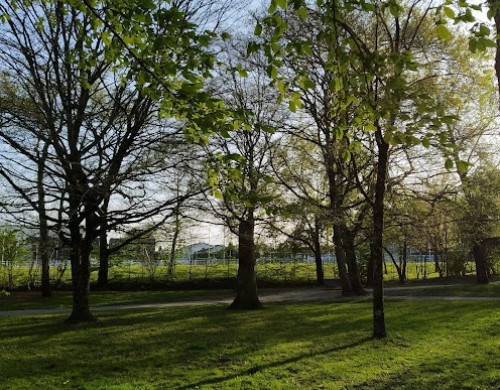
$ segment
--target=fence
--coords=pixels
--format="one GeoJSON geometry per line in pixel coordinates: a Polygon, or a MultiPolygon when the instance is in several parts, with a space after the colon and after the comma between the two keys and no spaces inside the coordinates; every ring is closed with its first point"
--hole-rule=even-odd
{"type": "MultiPolygon", "coordinates": [[[[316,271],[314,258],[307,254],[289,254],[268,253],[259,255],[257,259],[256,272],[258,280],[281,282],[313,282],[316,278],[316,271]]],[[[176,260],[173,272],[173,280],[178,281],[219,279],[236,277],[238,266],[236,257],[208,257],[186,257],[176,260]]],[[[157,258],[146,262],[135,259],[112,259],[109,271],[109,282],[138,282],[145,283],[153,281],[161,282],[168,281],[168,269],[169,263],[167,259],[157,258]]],[[[415,280],[457,274],[469,274],[474,273],[474,262],[462,260],[459,271],[448,260],[445,256],[440,256],[439,263],[440,270],[436,269],[433,254],[409,254],[407,262],[407,280],[415,280]]],[[[14,263],[0,262],[0,289],[18,287],[33,288],[40,284],[41,265],[30,257],[14,263]]],[[[50,275],[52,283],[56,286],[70,283],[71,269],[68,260],[51,261],[51,268],[50,275]]],[[[323,256],[323,266],[325,278],[338,278],[338,272],[334,255],[328,254],[323,256]]],[[[385,280],[398,280],[398,274],[396,268],[388,256],[385,260],[385,280]]],[[[92,266],[91,281],[97,281],[98,263],[97,259],[92,259],[92,266]]]]}

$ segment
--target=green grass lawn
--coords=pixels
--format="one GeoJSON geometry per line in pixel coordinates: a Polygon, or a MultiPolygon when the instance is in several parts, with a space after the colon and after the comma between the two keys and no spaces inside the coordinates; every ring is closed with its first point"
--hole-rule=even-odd
{"type": "Polygon", "coordinates": [[[434,286],[430,285],[425,288],[414,288],[410,286],[391,291],[392,290],[386,290],[385,295],[402,296],[443,296],[466,297],[496,297],[500,298],[500,283],[481,285],[479,284],[469,283],[467,284],[456,284],[444,286],[434,286]]]}
{"type": "MultiPolygon", "coordinates": [[[[211,264],[207,267],[203,265],[192,265],[178,264],[175,268],[173,281],[167,278],[167,267],[162,265],[155,268],[152,281],[162,283],[183,282],[197,280],[211,280],[225,278],[235,278],[237,274],[237,264],[211,264]]],[[[273,282],[314,282],[316,277],[315,267],[314,263],[294,262],[270,263],[258,263],[256,267],[257,278],[262,281],[273,282]]],[[[147,268],[139,265],[131,265],[123,264],[110,267],[109,273],[109,282],[124,284],[130,283],[149,284],[151,280],[147,268]]],[[[27,288],[29,279],[28,274],[29,267],[21,265],[13,269],[12,286],[27,288]]],[[[417,263],[409,263],[407,270],[408,281],[422,281],[424,277],[423,264],[417,263]]],[[[397,273],[393,264],[387,261],[384,276],[385,281],[398,281],[397,273]]],[[[332,263],[324,263],[325,278],[338,278],[337,267],[332,263]]],[[[7,267],[0,267],[0,290],[9,287],[9,279],[7,267]]],[[[434,270],[434,264],[427,263],[425,275],[428,280],[440,276],[434,270]]],[[[71,272],[67,268],[62,279],[62,285],[71,286],[71,272]]],[[[40,285],[40,269],[36,268],[33,276],[36,286],[40,285]]],[[[51,279],[54,283],[58,279],[56,267],[51,267],[51,279]]],[[[98,270],[94,269],[91,273],[91,283],[97,282],[98,270]]]]}
{"type": "MultiPolygon", "coordinates": [[[[125,305],[133,304],[160,303],[176,302],[195,301],[217,299],[232,299],[236,293],[232,290],[224,290],[189,290],[167,291],[94,291],[90,293],[90,302],[91,306],[125,305]]],[[[72,296],[71,292],[63,291],[57,291],[53,292],[53,297],[49,299],[41,297],[41,293],[36,291],[22,292],[13,291],[7,296],[0,296],[0,311],[13,310],[40,309],[72,307],[72,296]]],[[[296,291],[301,289],[283,288],[267,288],[259,290],[259,295],[264,296],[289,291],[296,291]]]]}
{"type": "Polygon", "coordinates": [[[273,389],[371,389],[462,389],[473,390],[498,389],[500,385],[500,309],[496,302],[415,302],[389,301],[387,305],[388,339],[381,341],[371,340],[371,307],[369,303],[307,304],[274,304],[261,311],[231,312],[222,305],[172,308],[157,310],[99,313],[100,322],[75,326],[63,325],[61,315],[5,318],[0,318],[0,389],[10,390],[33,389],[143,390],[162,389],[273,389]]]}
{"type": "MultiPolygon", "coordinates": [[[[91,292],[90,297],[90,302],[91,306],[123,305],[132,304],[155,303],[180,302],[185,301],[215,299],[232,297],[235,293],[230,290],[188,290],[184,291],[134,291],[130,292],[118,291],[101,291],[91,292]]],[[[48,299],[41,297],[40,292],[30,291],[32,292],[12,292],[9,296],[0,296],[0,311],[11,310],[38,309],[69,307],[72,305],[72,297],[71,292],[61,291],[55,291],[52,298],[48,299]]]]}

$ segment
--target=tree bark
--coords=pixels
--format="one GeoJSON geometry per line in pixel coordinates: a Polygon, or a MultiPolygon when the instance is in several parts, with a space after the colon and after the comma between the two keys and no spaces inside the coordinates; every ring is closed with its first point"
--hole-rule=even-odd
{"type": "Polygon", "coordinates": [[[373,259],[371,255],[372,250],[371,247],[372,246],[370,243],[370,255],[368,259],[367,268],[366,266],[367,271],[366,278],[367,276],[366,285],[366,286],[371,287],[373,286],[373,271],[374,267],[373,263],[373,259]]]}
{"type": "Polygon", "coordinates": [[[317,285],[321,286],[324,285],[324,275],[323,264],[321,254],[321,252],[314,251],[314,255],[315,259],[316,275],[316,281],[317,285]]]}
{"type": "Polygon", "coordinates": [[[97,286],[103,288],[108,286],[109,280],[109,264],[110,252],[108,247],[107,238],[107,232],[104,228],[100,235],[99,242],[99,268],[98,275],[97,286]]]}
{"type": "Polygon", "coordinates": [[[49,298],[52,296],[50,286],[50,260],[48,252],[48,246],[49,236],[45,200],[45,188],[43,183],[45,171],[45,167],[48,151],[48,144],[45,144],[42,149],[40,158],[39,158],[37,170],[37,182],[38,204],[39,226],[39,234],[40,238],[38,244],[38,251],[40,256],[42,272],[41,279],[41,289],[42,297],[49,298]]]}
{"type": "Polygon", "coordinates": [[[78,192],[70,193],[70,210],[75,210],[75,212],[71,213],[68,225],[70,236],[70,255],[72,282],[73,303],[71,316],[65,321],[68,323],[74,323],[95,321],[95,317],[91,314],[89,306],[90,276],[90,256],[92,248],[92,232],[94,232],[98,223],[97,216],[89,214],[86,219],[86,230],[84,238],[81,231],[79,219],[76,211],[79,207],[80,201],[78,197],[78,192]]]}
{"type": "Polygon", "coordinates": [[[167,274],[169,279],[173,279],[174,270],[175,264],[175,256],[177,241],[180,231],[180,224],[179,211],[177,208],[175,216],[175,222],[174,232],[171,245],[169,262],[167,274]]]}
{"type": "Polygon", "coordinates": [[[346,231],[344,234],[344,242],[346,257],[348,268],[348,274],[352,288],[352,289],[356,295],[365,295],[365,291],[362,285],[357,262],[354,243],[354,239],[351,233],[346,231]]]}
{"type": "Polygon", "coordinates": [[[48,234],[42,234],[42,227],[40,230],[40,239],[39,250],[42,270],[41,281],[41,289],[42,297],[46,298],[50,298],[52,295],[50,285],[50,258],[48,252],[48,234]]]}
{"type": "Polygon", "coordinates": [[[256,260],[254,233],[255,226],[254,213],[253,209],[248,212],[248,216],[240,221],[238,230],[239,252],[237,282],[236,296],[229,308],[243,310],[260,309],[262,306],[257,294],[256,276],[255,272],[256,260]]]}
{"type": "Polygon", "coordinates": [[[373,338],[386,338],[386,334],[383,289],[383,238],[384,216],[384,200],[386,185],[386,181],[389,145],[383,140],[381,130],[378,129],[376,135],[378,150],[377,175],[375,190],[375,200],[373,206],[373,232],[371,250],[371,256],[373,264],[373,338]]]}
{"type": "Polygon", "coordinates": [[[84,242],[83,241],[81,247],[74,246],[70,250],[70,257],[72,268],[73,305],[71,316],[65,321],[68,323],[74,323],[95,321],[95,317],[91,314],[89,306],[90,276],[90,257],[91,247],[84,242]]]}
{"type": "Polygon", "coordinates": [[[478,243],[473,246],[473,254],[476,266],[476,279],[477,283],[482,284],[489,284],[488,271],[486,249],[483,243],[478,243]]]}
{"type": "Polygon", "coordinates": [[[342,296],[351,296],[354,294],[353,290],[347,269],[346,262],[346,254],[342,234],[342,228],[338,225],[334,225],[333,228],[334,233],[333,238],[335,249],[335,253],[337,265],[342,286],[342,296]]]}
{"type": "Polygon", "coordinates": [[[316,275],[316,281],[319,286],[324,285],[324,275],[323,264],[321,254],[320,231],[318,222],[316,218],[314,226],[313,245],[313,251],[315,259],[316,275]]]}
{"type": "Polygon", "coordinates": [[[100,222],[100,226],[101,232],[99,238],[99,266],[97,286],[103,288],[108,286],[109,280],[109,260],[111,252],[108,246],[108,219],[107,212],[108,214],[109,197],[106,198],[101,209],[100,222]]]}
{"type": "Polygon", "coordinates": [[[399,275],[399,280],[400,284],[404,284],[407,278],[406,276],[407,260],[407,244],[406,239],[403,244],[403,250],[401,259],[401,263],[399,275]]]}

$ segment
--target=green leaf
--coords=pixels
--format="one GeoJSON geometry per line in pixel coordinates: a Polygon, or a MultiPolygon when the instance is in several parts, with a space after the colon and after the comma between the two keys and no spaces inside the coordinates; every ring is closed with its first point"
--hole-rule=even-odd
{"type": "Polygon", "coordinates": [[[255,52],[256,52],[259,50],[260,46],[258,43],[252,41],[248,43],[247,50],[247,56],[249,56],[255,52]]]}
{"type": "Polygon", "coordinates": [[[445,162],[445,167],[447,170],[451,170],[453,168],[454,164],[452,160],[448,158],[445,162]]]}
{"type": "Polygon", "coordinates": [[[342,80],[339,78],[334,78],[336,79],[332,80],[329,86],[330,91],[335,93],[341,90],[342,86],[342,80]]]}
{"type": "Polygon", "coordinates": [[[444,13],[447,17],[452,19],[455,18],[455,13],[453,9],[449,7],[444,7],[444,13]]]}
{"type": "Polygon", "coordinates": [[[122,36],[123,43],[124,42],[126,45],[130,45],[134,43],[135,41],[135,37],[133,36],[122,36]]]}
{"type": "Polygon", "coordinates": [[[307,9],[305,7],[301,7],[296,10],[297,15],[301,18],[299,19],[305,20],[307,17],[307,9]]]}
{"type": "Polygon", "coordinates": [[[399,5],[393,3],[389,5],[389,10],[392,16],[397,17],[399,16],[401,10],[399,5]]]}
{"type": "Polygon", "coordinates": [[[143,85],[150,81],[150,74],[143,70],[141,71],[140,71],[137,77],[137,82],[141,85],[143,85]]]}
{"type": "Polygon", "coordinates": [[[226,128],[222,127],[220,130],[220,134],[221,134],[223,138],[229,138],[229,133],[226,128]]]}
{"type": "Polygon", "coordinates": [[[259,22],[255,27],[254,34],[254,35],[259,36],[262,34],[263,27],[262,26],[259,22]]]}
{"type": "Polygon", "coordinates": [[[480,37],[478,41],[480,42],[481,47],[482,47],[486,48],[484,50],[489,47],[490,48],[496,48],[496,42],[491,39],[480,37]]]}
{"type": "Polygon", "coordinates": [[[278,88],[281,93],[285,93],[286,89],[285,85],[284,84],[281,80],[278,80],[277,84],[278,88]]]}
{"type": "Polygon", "coordinates": [[[277,7],[277,5],[276,0],[272,0],[268,10],[268,13],[272,14],[276,11],[277,7]]]}
{"type": "Polygon", "coordinates": [[[342,159],[347,162],[349,162],[351,159],[351,152],[349,150],[345,149],[344,149],[342,153],[342,159]]]}
{"type": "Polygon", "coordinates": [[[486,25],[482,24],[481,24],[479,32],[480,35],[485,36],[489,36],[491,32],[491,31],[486,25]]]}
{"type": "Polygon", "coordinates": [[[491,20],[495,16],[496,12],[496,8],[490,7],[489,8],[487,12],[487,18],[491,20]]]}
{"type": "Polygon", "coordinates": [[[436,29],[438,35],[441,39],[446,40],[450,39],[452,36],[452,35],[448,28],[442,24],[439,24],[436,29]]]}
{"type": "Polygon", "coordinates": [[[363,2],[361,5],[363,10],[366,11],[370,12],[375,10],[375,5],[371,3],[367,2],[363,2]]]}
{"type": "Polygon", "coordinates": [[[477,49],[477,40],[473,38],[470,38],[469,41],[469,50],[473,53],[475,53],[477,49]]]}
{"type": "Polygon", "coordinates": [[[289,103],[289,110],[294,113],[296,112],[296,106],[294,101],[292,100],[290,100],[289,103]]]}
{"type": "Polygon", "coordinates": [[[223,197],[223,196],[222,192],[218,189],[214,191],[214,196],[218,199],[222,199],[223,197]]]}
{"type": "Polygon", "coordinates": [[[421,142],[422,144],[425,148],[429,148],[430,146],[430,140],[427,138],[423,138],[421,142]]]}
{"type": "Polygon", "coordinates": [[[276,0],[277,5],[284,10],[286,10],[287,6],[287,0],[276,0]]]}
{"type": "Polygon", "coordinates": [[[456,163],[457,167],[457,170],[461,173],[465,173],[467,172],[469,168],[469,164],[466,162],[461,160],[456,163]]]}

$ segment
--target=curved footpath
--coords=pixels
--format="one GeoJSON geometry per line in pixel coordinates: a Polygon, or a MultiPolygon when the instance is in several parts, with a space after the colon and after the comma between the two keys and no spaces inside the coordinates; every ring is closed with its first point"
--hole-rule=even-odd
{"type": "MultiPolygon", "coordinates": [[[[371,300],[371,294],[359,297],[341,297],[340,290],[327,289],[323,288],[311,288],[260,296],[260,300],[264,303],[281,302],[338,302],[371,300]]],[[[95,312],[123,310],[135,310],[152,309],[185,306],[222,304],[229,305],[232,301],[232,297],[225,299],[216,299],[189,301],[161,303],[96,306],[90,309],[95,312]]],[[[471,297],[449,296],[407,296],[390,295],[385,297],[386,300],[407,300],[436,301],[440,300],[447,301],[500,301],[500,297],[471,297]]],[[[70,313],[72,308],[55,308],[53,309],[34,309],[22,310],[0,311],[0,318],[27,315],[41,315],[70,313]]],[[[424,285],[426,286],[403,287],[398,287],[386,288],[385,291],[395,292],[403,290],[410,290],[454,286],[452,285],[424,285]]]]}

